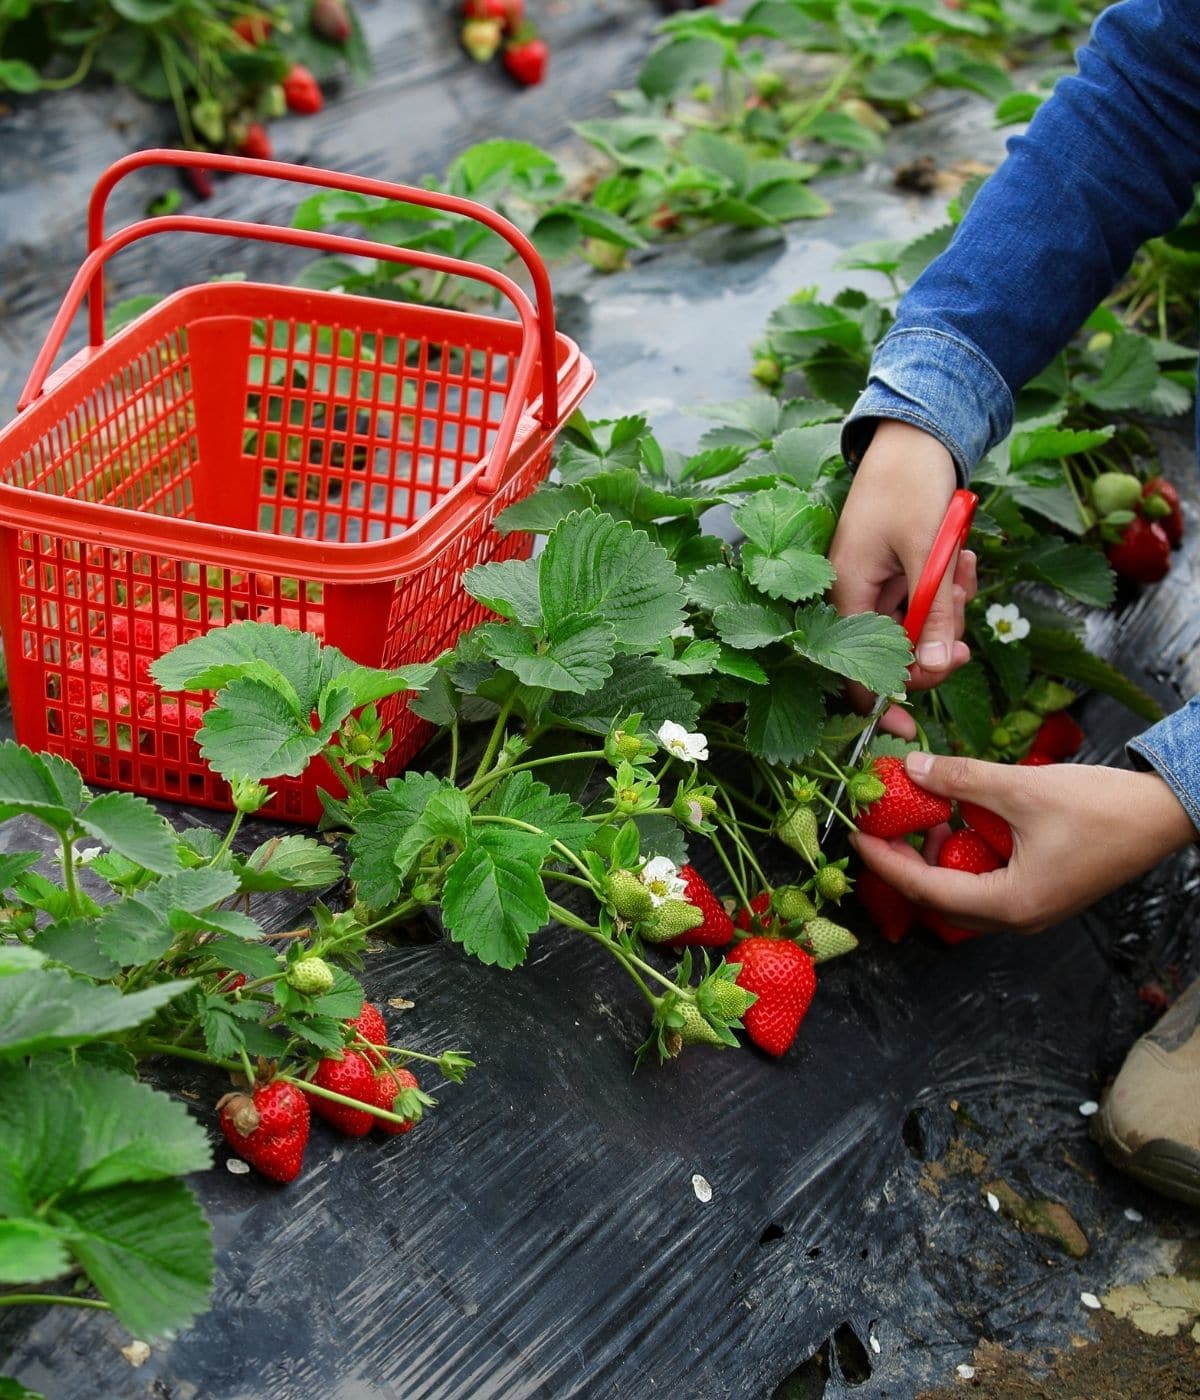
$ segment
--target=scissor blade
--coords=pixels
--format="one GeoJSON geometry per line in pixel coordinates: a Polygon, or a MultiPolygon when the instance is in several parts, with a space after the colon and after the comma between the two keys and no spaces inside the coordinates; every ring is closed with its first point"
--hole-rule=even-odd
{"type": "MultiPolygon", "coordinates": [[[[871,713],[867,724],[859,735],[844,767],[850,770],[857,765],[878,728],[881,718],[892,702],[892,697],[885,695],[878,699],[871,713]]],[[[846,783],[844,778],[839,783],[832,797],[832,805],[829,809],[821,836],[822,841],[827,839],[836,820],[835,810],[845,791],[846,783]]]]}

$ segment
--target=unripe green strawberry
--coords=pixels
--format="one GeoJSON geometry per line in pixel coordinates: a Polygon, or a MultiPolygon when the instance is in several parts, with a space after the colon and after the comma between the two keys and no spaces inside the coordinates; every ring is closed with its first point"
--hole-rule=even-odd
{"type": "Polygon", "coordinates": [[[287,980],[290,986],[305,995],[320,995],[330,990],[334,982],[334,972],[321,957],[306,957],[298,960],[288,969],[287,980]]]}
{"type": "Polygon", "coordinates": [[[850,882],[843,869],[836,865],[827,865],[817,870],[814,880],[816,888],[821,897],[836,903],[851,889],[850,882]]]}
{"type": "Polygon", "coordinates": [[[756,999],[755,994],[744,989],[735,982],[719,978],[715,978],[702,986],[699,996],[706,1009],[710,1010],[723,1021],[729,1022],[740,1019],[748,1008],[756,999]]]}
{"type": "Polygon", "coordinates": [[[788,923],[805,922],[817,916],[817,908],[806,894],[797,886],[785,886],[777,889],[775,893],[774,904],[776,910],[783,921],[788,923]]]}
{"type": "Polygon", "coordinates": [[[1152,494],[1143,499],[1140,506],[1141,512],[1147,519],[1154,521],[1161,521],[1173,515],[1173,506],[1161,495],[1152,494]]]}
{"type": "Polygon", "coordinates": [[[1103,331],[1098,331],[1091,336],[1087,342],[1086,348],[1089,353],[1096,354],[1105,354],[1112,346],[1114,338],[1111,332],[1103,331]]]}
{"type": "Polygon", "coordinates": [[[752,85],[756,94],[769,101],[778,97],[786,90],[786,84],[784,78],[778,73],[772,70],[763,69],[754,74],[752,78],[752,85]]]}
{"type": "Polygon", "coordinates": [[[751,371],[752,377],[759,383],[767,388],[772,388],[779,384],[783,377],[782,363],[774,354],[764,354],[759,356],[754,360],[751,371]]]}
{"type": "Polygon", "coordinates": [[[815,864],[820,852],[817,815],[811,807],[799,805],[790,809],[775,826],[775,833],[781,841],[811,864],[815,864]]]}
{"type": "Polygon", "coordinates": [[[618,916],[627,921],[638,921],[649,915],[654,907],[650,893],[644,884],[631,871],[619,869],[611,873],[608,879],[607,890],[608,901],[618,916]]]}
{"type": "Polygon", "coordinates": [[[856,810],[860,807],[865,807],[883,796],[886,789],[882,781],[872,772],[860,772],[852,775],[848,780],[846,791],[856,810]]]}
{"type": "Polygon", "coordinates": [[[650,942],[659,943],[678,937],[702,923],[704,916],[699,908],[681,899],[667,899],[641,927],[642,936],[650,942]]]}
{"type": "Polygon", "coordinates": [[[1098,476],[1091,485],[1092,500],[1098,513],[1104,516],[1116,511],[1133,510],[1141,499],[1142,485],[1139,479],[1131,474],[1120,472],[1106,472],[1098,476]]]}
{"type": "Polygon", "coordinates": [[[1068,708],[1077,698],[1076,693],[1066,686],[1047,677],[1039,677],[1027,690],[1024,697],[1025,706],[1043,716],[1068,708]]]}
{"type": "Polygon", "coordinates": [[[810,953],[814,963],[820,963],[854,950],[858,945],[858,940],[851,931],[822,916],[807,922],[799,941],[802,947],[810,953]]]}
{"type": "Polygon", "coordinates": [[[1042,723],[1042,717],[1031,710],[1020,709],[1011,712],[1005,716],[1004,723],[1006,728],[1019,739],[1027,739],[1036,734],[1042,723]]]}
{"type": "Polygon", "coordinates": [[[690,1002],[682,1002],[679,1007],[685,1021],[679,1032],[682,1044],[706,1044],[724,1049],[725,1043],[720,1035],[704,1017],[696,1005],[690,1002]]]}

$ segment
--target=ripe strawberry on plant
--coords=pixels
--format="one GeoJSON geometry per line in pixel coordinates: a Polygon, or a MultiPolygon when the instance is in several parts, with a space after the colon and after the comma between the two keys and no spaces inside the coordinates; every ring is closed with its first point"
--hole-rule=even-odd
{"type": "MultiPolygon", "coordinates": [[[[347,1022],[348,1028],[359,1036],[371,1046],[385,1047],[389,1045],[386,1024],[378,1007],[371,1003],[365,1001],[359,1015],[347,1022]]],[[[363,1054],[368,1060],[384,1063],[386,1057],[378,1050],[360,1049],[359,1053],[363,1054]]]]}
{"type": "Polygon", "coordinates": [[[524,18],[524,0],[465,0],[463,7],[463,16],[468,19],[488,19],[498,21],[506,32],[512,33],[522,25],[524,18]]]}
{"type": "Polygon", "coordinates": [[[310,16],[310,26],[318,36],[333,44],[342,45],[349,39],[351,32],[351,23],[342,0],[314,0],[310,16]]]}
{"type": "Polygon", "coordinates": [[[891,838],[929,829],[950,819],[951,807],[949,800],[921,789],[909,776],[902,759],[894,756],[884,756],[874,759],[870,771],[884,785],[885,793],[858,812],[855,819],[858,829],[866,834],[884,838],[891,838]]]}
{"type": "MultiPolygon", "coordinates": [[[[311,1083],[363,1103],[375,1104],[377,1091],[373,1066],[364,1056],[352,1050],[346,1050],[340,1059],[323,1058],[311,1078],[311,1083]]],[[[375,1123],[374,1115],[314,1094],[309,1094],[313,1111],[344,1133],[351,1136],[364,1136],[375,1123]]]]}
{"type": "Polygon", "coordinates": [[[1013,850],[1013,837],[1011,828],[1007,820],[983,806],[960,799],[958,803],[959,812],[969,828],[977,832],[996,853],[1000,860],[1006,863],[1011,859],[1013,850]]]}
{"type": "Polygon", "coordinates": [[[704,878],[691,865],[683,865],[678,872],[685,883],[685,901],[699,909],[703,917],[701,923],[668,940],[668,944],[673,947],[696,946],[723,947],[734,938],[734,927],[729,915],[704,878]]]}
{"type": "Polygon", "coordinates": [[[244,42],[253,46],[260,46],[269,38],[272,28],[272,21],[264,15],[242,15],[232,21],[231,28],[244,42]]]}
{"type": "Polygon", "coordinates": [[[750,908],[741,907],[736,916],[735,925],[738,930],[749,931],[753,928],[756,932],[765,932],[773,930],[778,922],[771,910],[771,892],[764,891],[753,896],[750,901],[750,908]]]}
{"type": "MultiPolygon", "coordinates": [[[[419,1090],[419,1084],[414,1074],[405,1067],[390,1067],[380,1071],[375,1075],[376,1096],[374,1100],[376,1106],[391,1112],[402,1113],[396,1106],[396,1100],[407,1090],[419,1090]]],[[[407,1120],[401,1125],[382,1119],[374,1119],[375,1124],[383,1132],[392,1135],[400,1135],[411,1131],[420,1120],[422,1114],[421,1105],[418,1100],[415,1113],[402,1114],[407,1120]]]]}
{"type": "Polygon", "coordinates": [[[1149,584],[1161,581],[1170,570],[1170,540],[1160,524],[1137,517],[1122,528],[1119,540],[1107,548],[1106,553],[1112,567],[1121,576],[1140,583],[1149,584]]]}
{"type": "Polygon", "coordinates": [[[743,1023],[752,1041],[769,1054],[780,1057],[792,1045],[815,991],[816,981],[812,958],[792,940],[753,936],[742,941],[737,950],[737,958],[741,965],[735,981],[744,990],[755,993],[757,1000],[743,1013],[743,1023]]]}
{"type": "Polygon", "coordinates": [[[239,154],[250,158],[267,160],[273,158],[273,147],[269,136],[262,123],[254,122],[247,127],[237,148],[239,154]]]}
{"type": "Polygon", "coordinates": [[[304,115],[314,114],[320,111],[324,104],[324,99],[316,79],[310,70],[302,64],[294,63],[282,83],[287,108],[294,113],[304,115]]]}
{"type": "Polygon", "coordinates": [[[521,24],[503,50],[503,62],[506,69],[515,80],[524,87],[540,84],[545,78],[549,55],[549,47],[531,26],[521,24]]]}
{"type": "Polygon", "coordinates": [[[1043,755],[1055,761],[1072,757],[1079,751],[1085,737],[1082,727],[1065,711],[1058,711],[1043,720],[1032,742],[1030,753],[1043,755]]]}
{"type": "Polygon", "coordinates": [[[864,866],[856,877],[856,894],[881,936],[889,942],[899,943],[918,919],[918,910],[907,897],[886,882],[874,871],[864,866]]]}
{"type": "Polygon", "coordinates": [[[291,1085],[278,1080],[256,1087],[251,1095],[239,1093],[225,1095],[218,1103],[219,1124],[226,1140],[236,1153],[264,1176],[279,1182],[290,1182],[299,1174],[309,1134],[310,1116],[307,1098],[291,1085]]]}
{"type": "Polygon", "coordinates": [[[1153,477],[1144,485],[1139,511],[1148,519],[1157,522],[1165,533],[1172,548],[1180,547],[1183,539],[1184,522],[1179,494],[1173,483],[1163,477],[1153,477]]]}
{"type": "Polygon", "coordinates": [[[943,868],[957,870],[976,875],[990,873],[1001,868],[1003,863],[999,855],[980,833],[969,828],[964,828],[950,834],[942,845],[938,855],[937,864],[943,868]]]}

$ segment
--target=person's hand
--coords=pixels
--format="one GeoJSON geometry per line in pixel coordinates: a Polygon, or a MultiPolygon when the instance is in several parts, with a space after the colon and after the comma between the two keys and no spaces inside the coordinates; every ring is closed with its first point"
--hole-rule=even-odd
{"type": "Polygon", "coordinates": [[[980,876],[934,866],[902,839],[888,841],[858,833],[850,839],[866,865],[917,905],[941,913],[957,925],[973,930],[1035,933],[1070,916],[1197,839],[1197,831],[1181,803],[1157,774],[1090,765],[1060,764],[1028,767],[910,752],[905,761],[909,776],[922,788],[949,798],[964,799],[988,808],[1008,820],[1014,835],[1013,855],[1007,867],[980,876]]]}
{"type": "MultiPolygon", "coordinates": [[[[828,555],[837,575],[830,597],[842,615],[875,611],[900,618],[902,602],[914,591],[958,481],[951,455],[935,438],[908,424],[886,419],[880,422],[857,470],[828,555]]],[[[969,650],[963,641],[964,609],[976,592],[975,555],[964,549],[951,563],[918,642],[907,686],[911,690],[932,688],[970,658],[969,650]]],[[[915,731],[911,717],[894,707],[885,717],[884,727],[910,738],[915,731]]],[[[860,689],[851,691],[852,702],[863,711],[870,707],[870,697],[860,689]]]]}

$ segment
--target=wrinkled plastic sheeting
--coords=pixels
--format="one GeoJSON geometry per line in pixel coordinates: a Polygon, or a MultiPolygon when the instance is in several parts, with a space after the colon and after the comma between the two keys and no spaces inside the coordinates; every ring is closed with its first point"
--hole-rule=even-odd
{"type": "MultiPolygon", "coordinates": [[[[1147,978],[1194,975],[1198,961],[1196,864],[1186,856],[1039,939],[987,938],[947,950],[921,934],[894,948],[865,933],[862,950],[827,967],[797,1044],[784,1060],[690,1048],[677,1063],[630,1073],[646,1025],[636,992],[593,943],[557,926],[537,936],[527,967],[510,974],[484,968],[432,936],[370,956],[364,982],[385,1009],[394,1041],[427,1051],[465,1045],[480,1063],[463,1086],[432,1084],[442,1106],[404,1139],[346,1141],[316,1121],[303,1176],[286,1189],[225,1170],[229,1150],[218,1140],[216,1168],[193,1181],[213,1223],[218,1260],[212,1311],[133,1371],[119,1350],[129,1340],[113,1320],[69,1310],[0,1310],[0,1367],[59,1400],[115,1396],[375,1400],[495,1396],[765,1397],[790,1394],[910,1398],[924,1384],[948,1380],[984,1336],[1035,1353],[1087,1330],[1079,1293],[1096,1292],[1150,1254],[1155,1236],[1187,1233],[1188,1216],[1113,1173],[1090,1142],[1079,1104],[1096,1096],[1147,1017],[1136,991],[1147,978]],[[992,1177],[1065,1204],[1090,1239],[1090,1254],[1076,1261],[989,1210],[983,1184],[992,1177]],[[696,1174],[712,1186],[707,1203],[696,1192],[696,1174]]],[[[650,410],[669,441],[693,442],[700,428],[680,408],[748,392],[746,349],[772,306],[801,284],[842,285],[836,253],[861,238],[905,235],[938,222],[940,207],[892,195],[878,166],[835,187],[836,215],[765,246],[734,240],[740,261],[721,261],[719,236],[668,252],[613,282],[577,280],[562,309],[600,370],[591,412],[650,410]]],[[[1091,623],[1096,642],[1171,707],[1198,688],[1194,566],[1181,555],[1166,583],[1091,623]]],[[[979,107],[966,103],[903,141],[976,156],[991,136],[979,107]]],[[[1111,702],[1093,696],[1082,707],[1090,761],[1114,759],[1137,723],[1111,702]]],[[[1200,534],[1200,508],[1187,438],[1168,440],[1193,540],[1200,534]]],[[[163,1080],[204,1113],[224,1089],[219,1077],[173,1067],[163,1080]]],[[[281,900],[270,926],[286,927],[301,911],[281,900]]],[[[4,362],[25,364],[28,348],[8,346],[4,362]]],[[[2,840],[19,848],[26,833],[9,823],[2,840]]]]}

